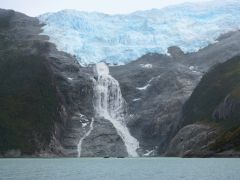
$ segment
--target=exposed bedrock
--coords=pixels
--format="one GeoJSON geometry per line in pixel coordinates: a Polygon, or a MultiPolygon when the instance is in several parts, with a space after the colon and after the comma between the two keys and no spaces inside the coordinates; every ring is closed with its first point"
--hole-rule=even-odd
{"type": "Polygon", "coordinates": [[[217,136],[218,130],[209,126],[206,124],[193,124],[191,125],[185,126],[185,127],[181,129],[171,141],[165,155],[168,156],[185,156],[190,153],[194,154],[195,153],[196,154],[200,152],[209,151],[208,146],[212,143],[213,143],[217,136]]]}
{"type": "MultiPolygon", "coordinates": [[[[4,94],[11,93],[7,88],[11,87],[17,98],[13,99],[21,101],[14,101],[8,96],[3,96],[2,102],[9,102],[9,107],[6,103],[1,105],[8,108],[1,108],[1,114],[11,119],[2,118],[0,121],[5,123],[1,137],[7,137],[10,133],[12,139],[1,139],[1,154],[21,154],[69,156],[78,156],[80,149],[82,156],[126,156],[127,151],[124,143],[113,125],[105,118],[95,117],[94,100],[94,85],[93,81],[94,75],[92,67],[81,67],[75,57],[57,50],[54,44],[48,43],[48,36],[40,35],[43,25],[35,18],[28,17],[23,14],[12,11],[0,10],[0,55],[0,63],[4,64],[0,68],[4,82],[1,86],[4,94]],[[7,77],[3,67],[10,62],[17,62],[8,73],[12,75],[7,77]],[[33,103],[28,102],[37,102],[39,96],[51,101],[54,105],[33,103]],[[12,110],[12,103],[19,104],[27,104],[19,109],[19,113],[15,113],[16,109],[12,110]],[[16,130],[12,125],[17,123],[30,125],[16,130]],[[14,92],[13,86],[16,82],[20,84],[14,92]],[[32,91],[31,87],[39,87],[40,91],[32,91]],[[36,77],[30,75],[37,72],[36,77]],[[5,147],[4,143],[8,143],[9,147],[5,147]],[[78,148],[81,139],[81,149],[78,148]],[[43,80],[42,74],[47,75],[43,80]],[[34,107],[36,111],[30,111],[34,107]],[[39,118],[47,114],[47,117],[39,118]],[[33,143],[30,147],[28,142],[33,143]],[[39,121],[42,119],[50,121],[39,121]],[[14,114],[17,116],[8,116],[14,114]]],[[[236,31],[220,37],[218,42],[200,50],[195,53],[184,54],[178,47],[169,47],[169,56],[157,54],[147,54],[136,60],[122,66],[110,66],[110,73],[120,87],[121,93],[126,102],[127,115],[124,120],[132,136],[139,141],[143,154],[147,154],[152,151],[152,155],[163,155],[170,142],[182,125],[181,119],[182,107],[193,91],[204,73],[220,62],[224,62],[240,53],[240,32],[236,31]]],[[[176,153],[180,155],[183,151],[181,147],[198,146],[202,146],[206,141],[205,134],[209,132],[208,127],[199,124],[186,127],[186,132],[179,132],[185,139],[179,143],[178,135],[172,140],[172,145],[176,144],[176,153]],[[187,143],[187,137],[193,140],[187,143]],[[196,140],[196,144],[190,144],[196,140]]],[[[213,113],[213,117],[227,117],[229,113],[235,110],[236,103],[227,97],[213,113]]]]}
{"type": "Polygon", "coordinates": [[[118,135],[116,130],[110,121],[103,118],[95,118],[93,126],[93,129],[88,137],[83,141],[82,148],[82,152],[81,157],[121,157],[127,157],[128,155],[126,148],[123,141],[119,135],[118,135]]]}
{"type": "Polygon", "coordinates": [[[156,54],[148,54],[135,61],[123,66],[111,67],[110,71],[114,78],[118,80],[120,84],[123,96],[127,101],[131,118],[129,121],[128,125],[132,133],[140,142],[140,146],[145,150],[157,150],[157,154],[161,154],[164,153],[170,141],[176,133],[181,127],[181,111],[184,104],[191,94],[196,86],[202,78],[202,75],[217,64],[226,61],[240,53],[240,31],[229,33],[225,36],[220,37],[218,42],[198,51],[195,53],[183,54],[179,48],[175,47],[168,48],[172,56],[167,56],[156,54]]]}

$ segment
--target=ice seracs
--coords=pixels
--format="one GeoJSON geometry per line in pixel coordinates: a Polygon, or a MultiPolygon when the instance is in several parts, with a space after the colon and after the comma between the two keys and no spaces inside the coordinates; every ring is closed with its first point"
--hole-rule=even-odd
{"type": "Polygon", "coordinates": [[[132,61],[145,54],[150,53],[162,53],[167,54],[169,46],[178,46],[185,52],[195,52],[211,43],[215,43],[220,35],[230,31],[238,30],[240,27],[240,0],[224,0],[218,1],[216,0],[211,2],[204,2],[196,4],[185,3],[181,5],[173,6],[161,9],[154,9],[146,11],[140,11],[126,15],[109,15],[101,13],[91,13],[72,10],[65,10],[54,13],[49,13],[39,16],[40,21],[46,25],[43,28],[43,33],[49,36],[51,42],[55,43],[58,49],[69,53],[76,56],[81,64],[84,65],[99,62],[103,60],[111,64],[123,64],[127,62],[132,61]]]}

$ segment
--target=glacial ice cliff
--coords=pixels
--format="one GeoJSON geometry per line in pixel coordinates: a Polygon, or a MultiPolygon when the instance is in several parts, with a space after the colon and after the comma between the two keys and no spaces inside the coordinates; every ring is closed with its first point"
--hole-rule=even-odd
{"type": "Polygon", "coordinates": [[[161,9],[155,9],[144,11],[139,11],[125,15],[111,15],[94,12],[90,13],[73,10],[65,10],[54,13],[49,13],[39,16],[40,21],[45,24],[43,34],[50,36],[50,41],[56,44],[58,49],[69,53],[76,56],[81,64],[84,65],[99,62],[103,60],[112,64],[123,64],[135,59],[147,53],[162,53],[167,54],[168,47],[173,46],[179,46],[185,52],[194,52],[212,43],[215,43],[220,35],[230,31],[236,30],[240,28],[240,0],[227,0],[217,1],[194,4],[188,3],[168,7],[161,9]]]}

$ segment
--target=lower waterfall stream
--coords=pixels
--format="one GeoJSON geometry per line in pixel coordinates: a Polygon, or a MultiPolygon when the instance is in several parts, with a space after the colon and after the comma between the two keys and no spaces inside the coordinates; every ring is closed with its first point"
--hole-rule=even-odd
{"type": "Polygon", "coordinates": [[[81,157],[82,145],[83,140],[90,135],[90,134],[93,129],[94,118],[92,118],[89,129],[79,141],[77,148],[78,153],[78,157],[81,157]]]}

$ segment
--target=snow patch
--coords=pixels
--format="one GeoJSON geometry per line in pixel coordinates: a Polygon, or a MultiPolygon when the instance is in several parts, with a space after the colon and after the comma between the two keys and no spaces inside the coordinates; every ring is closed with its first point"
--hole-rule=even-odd
{"type": "Polygon", "coordinates": [[[189,69],[193,71],[194,69],[195,71],[195,67],[194,66],[190,66],[189,69]]]}
{"type": "Polygon", "coordinates": [[[140,65],[142,68],[151,69],[153,67],[152,64],[140,64],[140,65]]]}
{"type": "Polygon", "coordinates": [[[147,88],[151,86],[151,84],[150,84],[152,81],[157,79],[161,77],[161,75],[156,76],[158,77],[154,77],[149,80],[145,86],[141,87],[137,87],[136,89],[140,90],[143,91],[141,90],[146,90],[147,88]]]}
{"type": "Polygon", "coordinates": [[[148,157],[149,156],[153,156],[155,151],[156,150],[147,150],[145,151],[147,152],[142,155],[148,157]]]}
{"type": "Polygon", "coordinates": [[[145,90],[150,86],[150,85],[151,84],[148,84],[142,87],[138,87],[135,89],[142,90],[140,91],[145,90]]]}
{"type": "Polygon", "coordinates": [[[89,121],[86,116],[78,112],[77,114],[76,112],[76,116],[79,116],[80,120],[81,123],[88,122],[89,122],[89,121]]]}
{"type": "Polygon", "coordinates": [[[142,100],[140,99],[142,98],[138,98],[131,100],[134,102],[142,100]]]}
{"type": "Polygon", "coordinates": [[[198,67],[194,66],[190,66],[189,69],[190,70],[194,73],[197,74],[201,74],[201,72],[199,72],[198,67]]]}
{"type": "Polygon", "coordinates": [[[83,121],[82,126],[84,129],[88,124],[89,123],[84,123],[83,121]]]}

